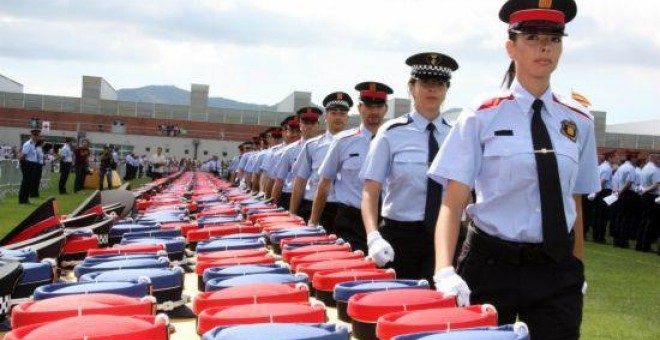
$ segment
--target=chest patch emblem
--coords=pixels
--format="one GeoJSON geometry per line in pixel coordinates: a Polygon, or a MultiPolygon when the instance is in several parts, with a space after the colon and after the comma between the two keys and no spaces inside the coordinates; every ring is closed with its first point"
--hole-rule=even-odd
{"type": "Polygon", "coordinates": [[[571,120],[564,120],[560,123],[562,123],[561,128],[561,133],[572,141],[576,142],[578,130],[575,122],[571,120]]]}

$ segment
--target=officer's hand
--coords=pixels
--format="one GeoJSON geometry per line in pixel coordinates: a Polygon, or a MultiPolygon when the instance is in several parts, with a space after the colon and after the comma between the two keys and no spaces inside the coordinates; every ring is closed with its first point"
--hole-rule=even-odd
{"type": "Polygon", "coordinates": [[[595,193],[592,193],[588,195],[587,198],[589,201],[593,201],[594,200],[596,195],[595,193]]]}
{"type": "Polygon", "coordinates": [[[587,295],[586,294],[588,287],[586,280],[584,282],[581,290],[583,295],[587,295]]]}
{"type": "Polygon", "coordinates": [[[446,267],[437,271],[433,277],[435,284],[436,290],[446,295],[456,296],[457,300],[457,305],[460,307],[465,307],[470,305],[470,297],[471,291],[466,283],[455,271],[453,267],[446,267]]]}
{"type": "Polygon", "coordinates": [[[658,204],[660,204],[660,197],[659,197],[655,199],[655,203],[658,204]]]}
{"type": "Polygon", "coordinates": [[[382,267],[386,264],[394,260],[395,253],[391,245],[386,240],[382,238],[381,234],[377,231],[371,231],[367,236],[368,251],[370,258],[371,256],[378,267],[382,267]]]}

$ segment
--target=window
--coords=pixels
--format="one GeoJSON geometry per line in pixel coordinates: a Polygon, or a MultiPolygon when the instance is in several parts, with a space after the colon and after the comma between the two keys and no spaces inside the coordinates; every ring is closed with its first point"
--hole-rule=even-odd
{"type": "Polygon", "coordinates": [[[208,151],[206,150],[205,149],[203,153],[205,156],[208,155],[208,151]]]}
{"type": "Polygon", "coordinates": [[[187,149],[185,149],[184,152],[184,154],[188,155],[189,154],[189,150],[187,149]]]}
{"type": "Polygon", "coordinates": [[[150,152],[151,150],[151,148],[149,147],[147,147],[145,148],[146,152],[150,152]]]}
{"type": "Polygon", "coordinates": [[[165,150],[165,153],[169,153],[170,151],[169,147],[168,149],[167,147],[165,150]]]}

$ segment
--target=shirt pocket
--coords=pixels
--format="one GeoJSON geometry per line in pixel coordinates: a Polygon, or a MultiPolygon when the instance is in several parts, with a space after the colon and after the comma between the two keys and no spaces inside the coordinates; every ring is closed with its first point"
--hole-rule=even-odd
{"type": "Polygon", "coordinates": [[[394,154],[391,172],[393,180],[405,183],[411,183],[419,181],[421,178],[426,183],[426,173],[428,169],[428,155],[424,152],[408,152],[404,153],[394,154]]]}
{"type": "Polygon", "coordinates": [[[500,136],[488,140],[484,145],[484,158],[482,162],[482,170],[481,177],[493,188],[494,192],[499,194],[523,189],[534,183],[538,180],[536,169],[536,165],[531,138],[509,137],[500,136]]]}
{"type": "Polygon", "coordinates": [[[363,163],[363,158],[358,155],[356,156],[351,156],[344,161],[342,167],[342,169],[348,172],[359,172],[361,168],[363,163]]]}
{"type": "Polygon", "coordinates": [[[363,161],[362,157],[358,156],[351,156],[343,161],[338,177],[343,180],[349,180],[353,177],[357,178],[362,167],[363,161]]]}

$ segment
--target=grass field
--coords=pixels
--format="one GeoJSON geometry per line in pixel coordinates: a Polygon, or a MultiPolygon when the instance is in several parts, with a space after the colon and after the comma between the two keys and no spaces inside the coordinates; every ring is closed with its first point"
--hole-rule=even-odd
{"type": "MultiPolygon", "coordinates": [[[[26,205],[19,205],[17,195],[9,195],[2,201],[0,201],[0,236],[5,234],[19,223],[32,211],[49,197],[53,195],[58,203],[58,214],[67,214],[74,210],[81,202],[91,194],[94,190],[90,189],[86,189],[73,194],[73,188],[74,174],[70,175],[66,190],[70,193],[66,195],[60,195],[58,190],[59,174],[55,173],[51,175],[49,188],[40,192],[40,198],[30,198],[32,204],[26,205]]],[[[142,184],[150,181],[150,178],[145,177],[131,181],[131,186],[135,188],[142,184]]]]}
{"type": "MultiPolygon", "coordinates": [[[[586,297],[582,327],[582,339],[660,339],[660,257],[655,253],[641,253],[628,249],[615,248],[610,245],[587,243],[585,264],[587,280],[589,287],[586,297]]],[[[93,191],[88,189],[80,193],[60,196],[57,192],[57,180],[59,176],[55,174],[51,180],[51,188],[43,191],[40,199],[34,199],[35,205],[18,205],[16,196],[10,196],[0,204],[0,236],[4,234],[23,219],[26,215],[48,196],[56,196],[61,214],[69,213],[93,191]]],[[[144,178],[133,182],[134,187],[149,180],[144,178]]],[[[73,187],[71,181],[69,188],[73,187]]]]}

